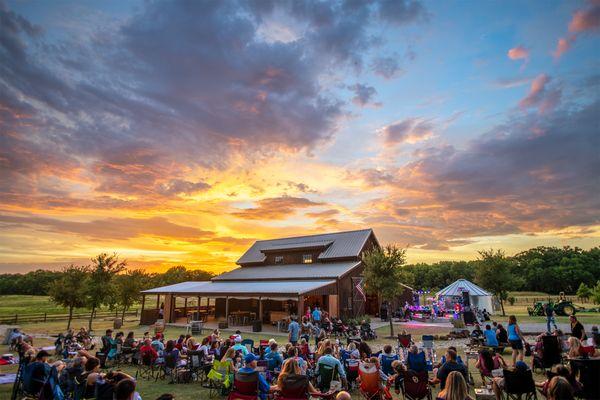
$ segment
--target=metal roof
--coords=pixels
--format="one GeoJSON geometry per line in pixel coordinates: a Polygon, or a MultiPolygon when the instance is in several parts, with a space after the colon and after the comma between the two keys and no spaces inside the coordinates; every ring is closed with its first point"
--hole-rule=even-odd
{"type": "Polygon", "coordinates": [[[145,294],[168,294],[193,295],[204,296],[209,295],[222,297],[239,295],[244,296],[254,295],[254,296],[271,294],[297,296],[321,288],[334,284],[335,280],[319,280],[315,281],[257,281],[235,282],[224,281],[220,282],[211,281],[193,282],[185,282],[141,291],[145,294]]]}
{"type": "Polygon", "coordinates": [[[445,288],[437,292],[436,296],[461,296],[463,292],[467,291],[472,296],[491,296],[493,295],[475,284],[465,279],[459,279],[445,288]]]}
{"type": "Polygon", "coordinates": [[[351,262],[331,263],[293,264],[284,264],[250,267],[241,267],[212,278],[213,281],[250,280],[305,279],[323,279],[327,278],[336,279],[342,276],[356,267],[360,265],[361,261],[349,261],[351,262]]]}
{"type": "Polygon", "coordinates": [[[315,243],[332,242],[319,256],[320,260],[351,257],[358,257],[361,251],[369,237],[373,233],[372,229],[361,230],[304,236],[259,241],[255,242],[242,256],[237,262],[237,264],[255,263],[262,263],[266,258],[262,250],[268,251],[275,246],[291,246],[298,245],[306,247],[309,243],[315,243]]]}
{"type": "Polygon", "coordinates": [[[299,243],[277,244],[273,244],[261,247],[261,252],[266,252],[284,250],[299,250],[309,248],[322,248],[327,246],[333,243],[333,241],[306,241],[308,242],[299,243]]]}

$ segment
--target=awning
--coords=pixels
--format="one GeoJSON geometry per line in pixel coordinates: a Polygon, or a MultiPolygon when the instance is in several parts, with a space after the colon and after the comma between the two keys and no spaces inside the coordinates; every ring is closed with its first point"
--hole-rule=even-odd
{"type": "Polygon", "coordinates": [[[463,292],[469,292],[469,296],[491,296],[493,295],[475,284],[465,279],[459,279],[445,288],[436,293],[436,297],[443,296],[461,296],[463,292]]]}
{"type": "Polygon", "coordinates": [[[314,291],[322,291],[328,288],[335,289],[335,280],[319,280],[317,281],[249,281],[239,282],[219,281],[185,282],[167,286],[142,291],[143,294],[172,294],[182,296],[228,297],[256,298],[260,297],[265,299],[296,298],[300,295],[308,294],[314,291]]]}

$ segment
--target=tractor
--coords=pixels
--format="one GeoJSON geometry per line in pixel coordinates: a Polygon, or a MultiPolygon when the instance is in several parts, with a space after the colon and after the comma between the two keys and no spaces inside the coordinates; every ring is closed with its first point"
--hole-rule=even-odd
{"type": "MultiPolygon", "coordinates": [[[[570,301],[566,300],[560,300],[554,304],[554,311],[557,316],[567,316],[574,315],[578,310],[576,306],[570,301]]],[[[530,316],[545,316],[544,307],[548,302],[538,301],[534,303],[533,307],[528,307],[527,309],[530,316]]]]}

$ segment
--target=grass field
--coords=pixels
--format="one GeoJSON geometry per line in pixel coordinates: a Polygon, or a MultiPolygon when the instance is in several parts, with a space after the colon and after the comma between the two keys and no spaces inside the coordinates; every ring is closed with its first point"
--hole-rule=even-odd
{"type": "MultiPolygon", "coordinates": [[[[3,295],[0,304],[0,316],[11,316],[15,314],[24,315],[44,313],[53,314],[68,314],[68,309],[58,306],[52,302],[48,296],[9,295],[3,295]]],[[[80,313],[89,312],[90,310],[86,308],[79,308],[74,309],[74,313],[80,313]]],[[[106,311],[109,309],[102,309],[98,311],[106,311]]]]}
{"type": "MultiPolygon", "coordinates": [[[[149,382],[144,380],[139,382],[138,389],[143,398],[152,400],[164,393],[174,393],[178,400],[208,399],[208,391],[196,383],[170,385],[165,381],[149,382]]],[[[27,314],[44,312],[53,313],[66,313],[64,309],[54,306],[47,297],[39,296],[3,296],[0,306],[0,315],[18,313],[27,314]]],[[[33,323],[20,325],[24,331],[35,336],[34,344],[39,347],[53,344],[54,336],[66,328],[66,320],[57,322],[33,323]]],[[[417,338],[424,334],[447,334],[451,327],[420,326],[407,328],[396,325],[394,332],[398,333],[403,329],[407,329],[410,334],[417,338]]],[[[512,306],[506,305],[507,315],[511,313],[517,315],[520,322],[536,322],[545,323],[545,317],[531,317],[527,315],[526,306],[512,306]]],[[[150,327],[138,325],[138,320],[134,317],[126,317],[122,331],[134,331],[139,338],[145,331],[152,331],[150,327]]],[[[394,342],[385,338],[389,333],[389,326],[384,326],[377,329],[379,339],[369,342],[373,350],[377,351],[385,344],[394,342]]],[[[277,334],[263,333],[261,334],[244,334],[245,338],[257,340],[275,337],[281,344],[286,341],[286,334],[277,334]]],[[[99,318],[94,320],[94,332],[102,332],[113,324],[113,318],[99,318]]],[[[600,314],[579,314],[580,319],[585,324],[600,324],[600,314]]],[[[184,328],[167,327],[165,334],[167,338],[175,338],[180,334],[185,332],[184,328]]],[[[0,385],[0,399],[8,398],[12,385],[0,385]]],[[[86,320],[75,320],[72,326],[76,329],[87,324],[86,320]]],[[[0,367],[0,373],[14,372],[15,366],[0,367]]],[[[135,376],[135,367],[124,367],[123,371],[135,376]]],[[[0,354],[9,352],[6,346],[0,346],[0,354]]],[[[506,317],[495,316],[496,321],[506,321],[506,317]]],[[[458,346],[459,353],[464,356],[464,346],[458,346]]],[[[479,374],[472,373],[479,387],[479,374]]],[[[567,322],[566,317],[558,317],[559,322],[567,322]]],[[[511,358],[508,351],[504,356],[507,361],[511,358]]],[[[474,363],[471,361],[470,372],[474,372],[474,363]]],[[[535,379],[542,380],[543,376],[537,375],[535,379]]],[[[438,351],[438,357],[443,352],[443,348],[438,351]]],[[[354,393],[353,397],[359,398],[358,393],[354,393]]],[[[224,331],[225,336],[231,332],[224,331]]],[[[5,334],[3,329],[0,334],[5,334]]]]}

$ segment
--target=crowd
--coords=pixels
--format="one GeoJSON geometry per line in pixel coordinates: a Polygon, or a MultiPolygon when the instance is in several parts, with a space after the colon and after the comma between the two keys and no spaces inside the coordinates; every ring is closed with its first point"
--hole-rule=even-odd
{"type": "MultiPolygon", "coordinates": [[[[37,352],[31,343],[15,336],[15,345],[23,359],[28,360],[22,375],[24,392],[32,394],[46,393],[46,398],[104,399],[131,400],[140,398],[136,391],[137,380],[170,376],[170,383],[197,380],[233,399],[249,396],[263,400],[270,398],[306,398],[311,395],[326,398],[343,400],[352,398],[351,393],[356,389],[370,398],[391,399],[393,392],[415,395],[430,393],[432,387],[439,386],[438,400],[470,400],[468,387],[474,382],[466,364],[455,347],[449,346],[439,361],[432,346],[427,346],[424,335],[422,347],[403,331],[395,347],[389,344],[374,352],[365,339],[348,337],[345,341],[333,337],[324,325],[328,323],[317,308],[299,322],[292,320],[288,327],[288,336],[285,344],[280,344],[274,339],[256,344],[250,339],[243,340],[241,331],[225,338],[218,329],[199,340],[188,334],[168,340],[159,332],[151,336],[149,332],[137,339],[134,334],[107,330],[100,340],[98,351],[92,355],[94,341],[84,329],[59,336],[56,348],[59,360],[48,363],[50,354],[43,350],[37,352]],[[109,370],[124,363],[137,365],[139,376],[131,376],[117,370],[109,370]]],[[[596,357],[597,329],[592,331],[590,343],[582,326],[573,316],[569,338],[557,329],[537,337],[534,344],[527,343],[515,317],[510,316],[506,327],[494,322],[486,325],[484,330],[477,324],[471,332],[471,349],[477,352],[476,368],[485,384],[492,389],[498,399],[515,381],[525,382],[551,400],[571,400],[584,389],[576,368],[570,361],[581,357],[596,357]],[[532,369],[549,369],[546,380],[534,383],[532,369]],[[510,364],[500,355],[505,346],[513,350],[510,364]],[[529,351],[533,352],[531,366],[524,362],[524,354],[529,351]]],[[[160,400],[174,398],[166,393],[160,400]]]]}

